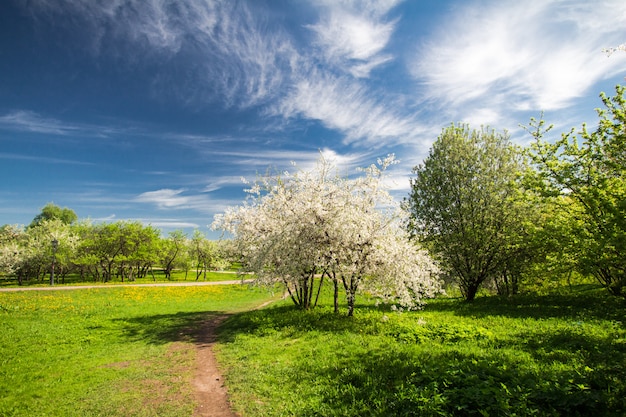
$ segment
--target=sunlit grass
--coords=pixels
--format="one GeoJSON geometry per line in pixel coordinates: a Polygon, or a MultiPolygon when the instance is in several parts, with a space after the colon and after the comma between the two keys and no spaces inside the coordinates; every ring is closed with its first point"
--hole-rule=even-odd
{"type": "MultiPolygon", "coordinates": [[[[130,281],[116,277],[105,283],[100,280],[88,275],[81,278],[78,274],[72,274],[65,277],[55,276],[55,285],[58,286],[68,285],[89,286],[95,285],[110,286],[126,284],[143,284],[181,282],[183,283],[196,282],[213,282],[235,280],[241,280],[243,275],[239,275],[235,269],[231,269],[223,271],[208,271],[197,276],[195,270],[191,270],[187,272],[180,270],[173,271],[169,280],[161,270],[155,270],[143,277],[134,279],[130,281]]],[[[50,276],[48,272],[45,277],[33,278],[23,281],[22,287],[50,287],[50,276]]],[[[19,287],[17,278],[13,276],[4,276],[0,275],[0,287],[19,287]]]]}
{"type": "Polygon", "coordinates": [[[192,367],[195,356],[194,341],[190,335],[194,326],[208,315],[249,309],[270,298],[269,292],[238,286],[171,287],[126,287],[47,292],[39,291],[0,293],[0,416],[191,416],[194,406],[191,390],[192,367]]]}
{"type": "Polygon", "coordinates": [[[296,311],[287,303],[231,317],[223,329],[218,357],[226,366],[232,402],[246,416],[456,416],[477,415],[506,416],[589,416],[626,416],[626,330],[623,319],[626,308],[624,300],[607,295],[604,291],[588,291],[581,293],[515,297],[511,299],[493,297],[481,298],[470,304],[457,299],[432,300],[423,311],[396,313],[364,301],[352,319],[335,315],[328,304],[309,312],[296,311]]]}

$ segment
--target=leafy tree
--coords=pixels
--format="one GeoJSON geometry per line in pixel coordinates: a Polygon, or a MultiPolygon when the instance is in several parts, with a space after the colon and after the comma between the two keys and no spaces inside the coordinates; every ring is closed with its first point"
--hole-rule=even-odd
{"type": "Polygon", "coordinates": [[[575,252],[577,266],[582,273],[594,275],[611,294],[626,296],[624,289],[626,285],[626,213],[626,109],[625,86],[616,86],[616,96],[608,98],[603,92],[600,97],[606,108],[597,110],[600,120],[596,130],[589,130],[585,124],[577,135],[573,129],[552,144],[542,139],[551,127],[546,128],[543,120],[532,119],[527,129],[536,140],[531,144],[530,153],[536,169],[532,182],[547,198],[551,198],[569,218],[566,236],[570,250],[575,252]]]}
{"type": "Polygon", "coordinates": [[[217,216],[213,226],[233,233],[239,253],[243,254],[246,270],[256,273],[258,282],[266,284],[282,283],[295,305],[303,309],[309,309],[315,306],[325,278],[330,278],[334,285],[336,311],[339,287],[344,286],[349,315],[353,314],[357,291],[363,289],[380,297],[408,307],[418,306],[423,298],[434,295],[439,289],[435,266],[424,252],[410,242],[403,228],[404,215],[383,186],[383,173],[394,160],[392,156],[362,171],[364,175],[350,180],[333,173],[333,165],[322,157],[313,171],[304,171],[260,178],[248,191],[251,199],[242,206],[228,210],[223,215],[217,216]]]}
{"type": "Polygon", "coordinates": [[[77,220],[77,216],[75,212],[68,208],[62,208],[58,206],[53,203],[49,203],[42,208],[40,213],[36,216],[28,227],[30,228],[38,225],[44,220],[50,220],[57,219],[64,223],[69,225],[73,223],[77,220]]]}
{"type": "Polygon", "coordinates": [[[162,268],[167,279],[171,279],[171,273],[185,254],[187,238],[183,231],[177,230],[169,233],[168,239],[162,239],[159,249],[159,260],[162,268]]]}
{"type": "Polygon", "coordinates": [[[16,225],[5,225],[0,228],[0,273],[17,276],[19,285],[22,285],[23,281],[24,262],[26,258],[26,249],[25,244],[27,237],[24,228],[16,225]]]}
{"type": "Polygon", "coordinates": [[[223,259],[220,254],[218,244],[215,242],[207,239],[205,235],[199,230],[196,229],[190,243],[190,249],[192,256],[196,261],[196,282],[204,273],[204,280],[206,280],[207,271],[210,269],[223,269],[228,266],[228,262],[223,259]]]}
{"type": "Polygon", "coordinates": [[[469,301],[473,300],[481,284],[488,279],[504,279],[519,272],[517,268],[528,259],[523,239],[529,209],[516,182],[519,173],[523,168],[520,152],[510,144],[508,136],[489,129],[472,130],[465,124],[452,125],[442,131],[424,162],[414,168],[415,178],[411,179],[411,192],[407,204],[411,214],[410,229],[429,249],[434,256],[441,261],[441,265],[458,283],[464,297],[469,301]]]}
{"type": "Polygon", "coordinates": [[[36,278],[43,279],[44,275],[51,271],[51,266],[53,261],[57,273],[63,279],[73,266],[72,262],[77,244],[78,238],[72,231],[70,226],[58,219],[44,220],[40,221],[37,227],[25,229],[15,226],[5,226],[0,229],[0,269],[6,273],[16,275],[20,286],[24,279],[36,278]],[[53,239],[57,242],[57,246],[54,250],[52,243],[53,239]]]}

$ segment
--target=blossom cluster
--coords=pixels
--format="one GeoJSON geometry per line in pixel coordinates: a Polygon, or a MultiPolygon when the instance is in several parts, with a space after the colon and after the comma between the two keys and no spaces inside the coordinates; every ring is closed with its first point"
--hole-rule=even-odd
{"type": "Polygon", "coordinates": [[[227,210],[216,217],[212,227],[227,231],[232,234],[248,270],[255,273],[259,282],[266,284],[284,283],[289,291],[306,293],[315,276],[328,276],[336,283],[343,283],[349,308],[353,307],[357,290],[365,290],[369,293],[407,308],[419,307],[425,297],[432,297],[441,290],[437,267],[428,255],[411,241],[405,227],[407,215],[395,201],[384,186],[384,174],[389,166],[396,163],[392,155],[360,171],[361,175],[351,178],[339,175],[331,162],[321,157],[315,169],[259,178],[247,191],[250,198],[242,205],[227,210]]]}

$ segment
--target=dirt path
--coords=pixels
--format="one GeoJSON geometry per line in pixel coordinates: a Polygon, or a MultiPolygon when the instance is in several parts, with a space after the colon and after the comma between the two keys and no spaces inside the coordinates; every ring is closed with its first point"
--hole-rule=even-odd
{"type": "Polygon", "coordinates": [[[194,411],[194,417],[235,417],[238,415],[231,411],[226,390],[223,383],[223,379],[219,371],[212,347],[217,340],[217,328],[229,317],[227,314],[210,316],[205,320],[193,331],[192,335],[196,344],[196,353],[195,376],[193,381],[194,395],[196,401],[198,405],[194,411]]]}
{"type": "MultiPolygon", "coordinates": [[[[198,404],[194,412],[194,417],[239,417],[231,410],[223,378],[219,370],[212,348],[217,340],[217,329],[231,315],[223,314],[210,316],[205,320],[191,333],[196,343],[197,353],[195,375],[193,382],[195,400],[198,404]]],[[[258,310],[276,301],[270,300],[252,309],[258,310]]]]}

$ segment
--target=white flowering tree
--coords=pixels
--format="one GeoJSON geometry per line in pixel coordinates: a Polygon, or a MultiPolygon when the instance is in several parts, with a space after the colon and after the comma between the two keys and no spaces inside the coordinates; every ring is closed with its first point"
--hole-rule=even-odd
{"type": "Polygon", "coordinates": [[[345,292],[349,316],[353,314],[356,295],[359,290],[365,290],[374,295],[407,308],[419,306],[425,297],[434,296],[440,289],[436,267],[427,255],[410,241],[404,227],[406,215],[383,186],[384,172],[396,160],[390,156],[361,171],[362,175],[352,179],[339,176],[331,163],[321,157],[314,170],[262,177],[248,190],[249,198],[242,206],[229,209],[223,214],[217,216],[212,227],[231,232],[240,253],[244,256],[246,270],[256,273],[258,283],[270,285],[281,282],[296,305],[304,309],[315,307],[324,279],[330,279],[335,289],[335,310],[338,311],[338,293],[341,286],[345,292]]]}
{"type": "Polygon", "coordinates": [[[50,267],[54,259],[59,276],[64,277],[71,265],[71,260],[77,245],[77,238],[71,230],[71,226],[58,219],[43,219],[34,226],[26,228],[7,225],[0,230],[0,272],[16,276],[20,285],[23,283],[23,279],[33,277],[43,279],[44,275],[50,272],[50,267]],[[52,243],[53,239],[57,242],[57,246],[54,250],[52,243]]]}

